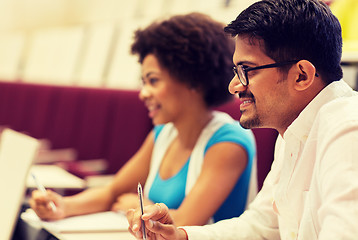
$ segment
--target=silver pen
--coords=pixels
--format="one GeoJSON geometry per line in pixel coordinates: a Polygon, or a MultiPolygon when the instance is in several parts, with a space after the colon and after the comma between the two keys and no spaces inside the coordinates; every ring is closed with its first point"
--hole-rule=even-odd
{"type": "MultiPolygon", "coordinates": [[[[141,212],[141,215],[145,214],[144,213],[143,200],[143,196],[142,187],[140,183],[138,183],[137,191],[138,193],[139,200],[141,212]]],[[[142,226],[143,238],[144,240],[148,239],[146,237],[145,224],[143,218],[142,220],[142,226]]]]}

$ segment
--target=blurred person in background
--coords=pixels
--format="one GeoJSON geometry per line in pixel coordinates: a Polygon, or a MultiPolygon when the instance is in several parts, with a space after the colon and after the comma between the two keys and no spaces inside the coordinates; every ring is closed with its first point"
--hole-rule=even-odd
{"type": "Polygon", "coordinates": [[[226,89],[232,77],[232,52],[234,48],[234,41],[222,31],[224,25],[203,14],[194,13],[190,14],[174,16],[166,20],[155,22],[144,29],[136,31],[131,53],[139,55],[139,61],[142,67],[142,87],[139,96],[149,110],[149,114],[155,126],[135,155],[120,169],[111,183],[107,186],[86,190],[76,195],[63,197],[52,191],[43,194],[37,190],[33,192],[29,203],[41,219],[54,220],[71,216],[111,210],[116,211],[124,211],[138,206],[138,198],[135,192],[138,182],[144,185],[145,204],[159,203],[168,206],[173,217],[178,225],[202,225],[209,222],[239,216],[244,210],[248,200],[249,192],[256,194],[256,186],[249,190],[250,176],[255,180],[256,176],[251,174],[255,155],[255,141],[251,130],[245,130],[226,113],[214,111],[213,108],[234,99],[226,89]],[[54,201],[58,211],[52,212],[48,201],[54,201]]]}

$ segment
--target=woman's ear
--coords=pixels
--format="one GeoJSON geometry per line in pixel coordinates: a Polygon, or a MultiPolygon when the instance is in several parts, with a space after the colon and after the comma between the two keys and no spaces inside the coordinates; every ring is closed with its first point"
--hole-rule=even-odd
{"type": "Polygon", "coordinates": [[[298,72],[297,70],[297,75],[294,85],[295,83],[295,89],[299,91],[301,91],[305,90],[311,86],[316,76],[316,69],[312,63],[306,60],[300,60],[296,65],[298,72]]]}

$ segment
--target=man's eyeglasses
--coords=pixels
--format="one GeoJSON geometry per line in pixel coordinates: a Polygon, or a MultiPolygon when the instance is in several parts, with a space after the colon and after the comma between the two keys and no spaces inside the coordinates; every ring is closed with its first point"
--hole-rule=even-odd
{"type": "MultiPolygon", "coordinates": [[[[279,67],[296,63],[300,60],[292,60],[288,61],[276,63],[258,66],[256,67],[245,67],[242,65],[234,66],[233,69],[234,74],[237,75],[240,81],[243,86],[247,86],[249,83],[249,81],[247,73],[250,71],[262,69],[279,67]]],[[[318,76],[318,74],[315,75],[318,76]]]]}

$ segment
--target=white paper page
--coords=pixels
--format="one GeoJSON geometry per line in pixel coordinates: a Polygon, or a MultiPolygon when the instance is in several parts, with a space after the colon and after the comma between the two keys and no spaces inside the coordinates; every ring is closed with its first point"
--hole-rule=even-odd
{"type": "Polygon", "coordinates": [[[90,214],[78,216],[70,217],[61,220],[53,221],[41,221],[36,214],[32,209],[28,209],[26,212],[22,213],[21,218],[25,221],[34,226],[41,226],[50,232],[58,233],[81,232],[108,232],[123,231],[127,231],[129,225],[126,218],[124,214],[110,211],[90,214]]]}
{"type": "MultiPolygon", "coordinates": [[[[74,189],[82,189],[86,187],[86,181],[72,174],[65,170],[60,167],[53,165],[33,165],[29,171],[36,176],[39,181],[43,184],[45,188],[53,188],[74,189]]],[[[27,187],[36,188],[36,185],[33,178],[32,178],[30,173],[27,178],[27,187]]]]}

